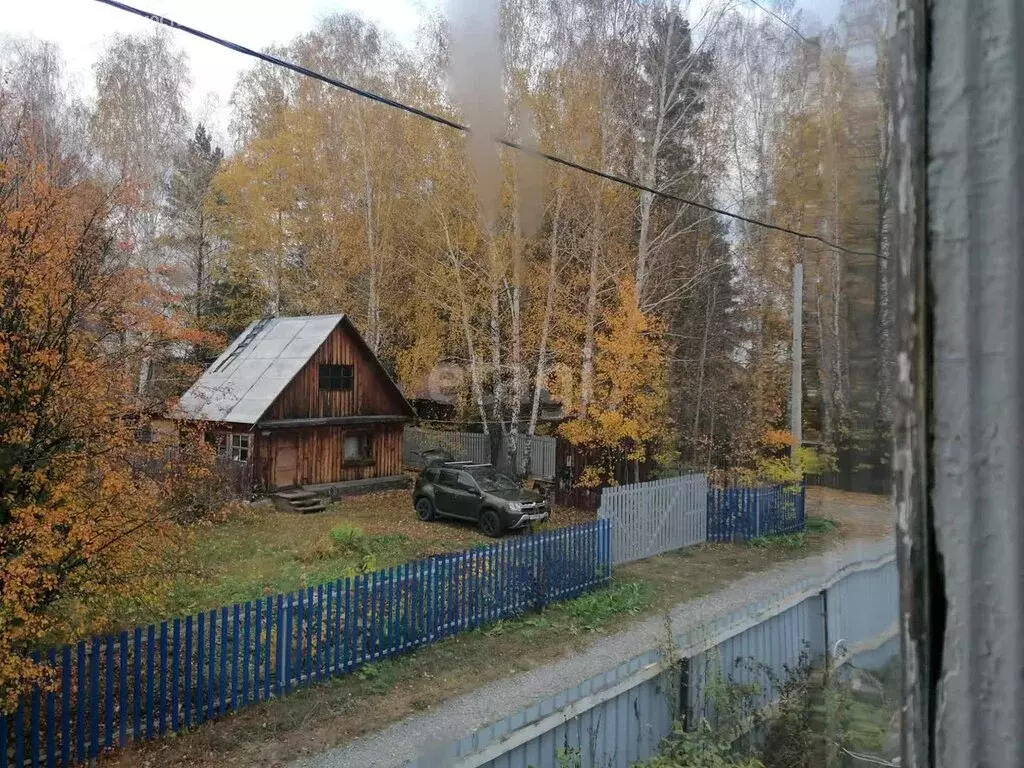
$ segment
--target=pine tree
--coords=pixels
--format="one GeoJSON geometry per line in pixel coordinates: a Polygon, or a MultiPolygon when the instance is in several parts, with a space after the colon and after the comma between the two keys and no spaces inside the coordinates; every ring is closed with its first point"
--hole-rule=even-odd
{"type": "Polygon", "coordinates": [[[194,136],[175,160],[173,170],[166,187],[165,211],[170,230],[163,240],[175,256],[174,263],[180,270],[182,282],[185,287],[185,302],[197,325],[201,324],[203,316],[207,314],[210,297],[211,276],[215,266],[213,257],[218,247],[211,220],[215,208],[207,204],[211,183],[221,164],[223,157],[222,149],[214,146],[204,125],[200,123],[197,127],[194,136]]]}

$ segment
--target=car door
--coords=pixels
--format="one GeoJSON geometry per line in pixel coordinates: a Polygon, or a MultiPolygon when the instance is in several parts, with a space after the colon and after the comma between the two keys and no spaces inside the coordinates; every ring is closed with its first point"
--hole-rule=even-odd
{"type": "Polygon", "coordinates": [[[459,488],[459,477],[461,473],[453,469],[441,468],[435,490],[435,505],[438,512],[445,515],[456,517],[474,519],[466,510],[466,491],[459,488]]]}
{"type": "Polygon", "coordinates": [[[460,470],[457,474],[456,496],[460,516],[475,521],[479,519],[482,495],[474,478],[468,473],[460,470]]]}

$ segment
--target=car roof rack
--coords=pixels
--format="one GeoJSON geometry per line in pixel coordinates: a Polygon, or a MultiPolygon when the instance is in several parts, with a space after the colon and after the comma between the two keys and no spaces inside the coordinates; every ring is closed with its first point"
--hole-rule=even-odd
{"type": "Polygon", "coordinates": [[[443,466],[476,466],[472,460],[452,460],[444,462],[443,466]]]}

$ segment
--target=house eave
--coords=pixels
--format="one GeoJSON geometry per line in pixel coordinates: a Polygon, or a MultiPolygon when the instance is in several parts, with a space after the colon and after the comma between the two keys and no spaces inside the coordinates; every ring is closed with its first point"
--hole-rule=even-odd
{"type": "Polygon", "coordinates": [[[388,414],[384,415],[365,415],[315,418],[283,419],[268,420],[257,422],[256,429],[267,430],[327,426],[351,426],[368,425],[384,423],[404,423],[412,421],[413,417],[403,414],[388,414]]]}

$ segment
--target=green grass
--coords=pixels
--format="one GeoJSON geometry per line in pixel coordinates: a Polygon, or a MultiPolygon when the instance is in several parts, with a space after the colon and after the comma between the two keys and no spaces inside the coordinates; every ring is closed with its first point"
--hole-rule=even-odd
{"type": "MultiPolygon", "coordinates": [[[[584,650],[597,639],[623,629],[638,618],[664,612],[682,601],[705,595],[749,573],[823,551],[838,540],[838,531],[805,534],[801,549],[721,544],[687,548],[615,569],[615,581],[605,589],[456,636],[410,654],[376,663],[358,672],[240,712],[227,719],[148,746],[140,746],[111,757],[111,766],[137,766],[150,758],[168,768],[282,764],[299,755],[336,746],[497,679],[543,665],[572,652],[584,650]]],[[[476,536],[474,529],[418,524],[418,534],[446,537],[429,545],[451,544],[451,537],[476,536]]],[[[369,537],[383,536],[390,546],[423,547],[412,535],[405,544],[385,537],[400,535],[374,528],[376,517],[364,516],[357,524],[369,537]]],[[[336,519],[322,529],[325,536],[340,522],[336,519]]],[[[473,545],[487,542],[482,537],[458,544],[473,545]]]]}
{"type": "Polygon", "coordinates": [[[749,546],[760,548],[778,548],[784,550],[803,550],[807,545],[807,535],[815,536],[829,533],[837,529],[837,524],[833,521],[821,518],[806,518],[804,530],[796,533],[770,536],[765,536],[753,538],[748,542],[749,546]]]}
{"type": "Polygon", "coordinates": [[[804,529],[806,533],[826,533],[836,529],[837,523],[829,519],[814,517],[807,517],[805,521],[805,527],[804,529]]]}
{"type": "Polygon", "coordinates": [[[345,505],[335,505],[320,515],[294,515],[263,507],[216,525],[197,526],[188,532],[188,539],[182,553],[169,563],[170,577],[147,601],[113,600],[110,605],[99,607],[112,617],[116,629],[256,599],[415,560],[436,548],[403,532],[369,533],[345,518],[345,505]]]}
{"type": "MultiPolygon", "coordinates": [[[[116,596],[89,609],[109,621],[108,630],[127,628],[274,595],[416,560],[433,554],[470,549],[494,543],[472,525],[454,521],[421,522],[415,518],[409,491],[399,490],[353,496],[331,504],[321,513],[303,515],[279,511],[269,504],[242,508],[224,522],[178,530],[185,546],[167,565],[168,575],[145,600],[128,601],[116,596]]],[[[555,527],[584,521],[571,513],[556,510],[555,527]]],[[[58,636],[51,639],[61,642],[78,638],[58,636]]]]}
{"type": "Polygon", "coordinates": [[[196,567],[195,572],[177,581],[167,594],[167,609],[172,612],[187,613],[205,608],[244,600],[353,575],[371,566],[380,567],[405,561],[417,553],[407,536],[362,536],[359,548],[338,545],[331,540],[317,536],[310,539],[279,536],[263,536],[260,530],[266,526],[261,523],[230,523],[213,529],[198,538],[188,557],[196,567]],[[366,562],[369,556],[375,561],[371,564],[366,562]]]}
{"type": "Polygon", "coordinates": [[[617,583],[607,589],[591,593],[571,601],[565,605],[567,615],[575,624],[583,629],[594,630],[613,617],[625,614],[637,614],[644,610],[651,602],[653,587],[649,584],[638,582],[617,583]]]}

